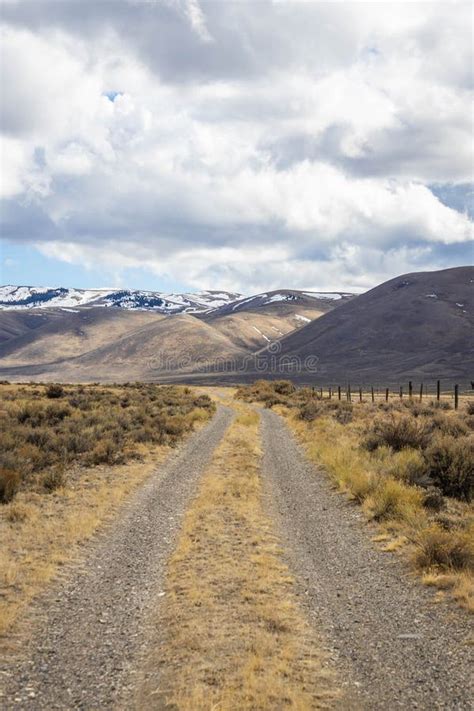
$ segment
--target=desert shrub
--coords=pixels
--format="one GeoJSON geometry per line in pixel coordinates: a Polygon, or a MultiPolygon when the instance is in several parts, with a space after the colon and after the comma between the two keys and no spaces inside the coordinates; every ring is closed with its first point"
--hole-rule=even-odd
{"type": "Polygon", "coordinates": [[[444,434],[456,437],[465,435],[469,433],[469,428],[466,422],[463,421],[460,417],[454,416],[447,416],[441,413],[438,413],[433,416],[431,421],[434,429],[435,428],[444,434]]]}
{"type": "Polygon", "coordinates": [[[304,403],[300,406],[299,415],[300,419],[307,421],[313,421],[322,414],[323,410],[320,404],[317,400],[311,401],[304,403]]]}
{"type": "Polygon", "coordinates": [[[363,438],[361,442],[361,446],[365,449],[370,452],[374,452],[378,449],[383,445],[380,438],[378,434],[374,432],[370,432],[363,438]]]}
{"type": "Polygon", "coordinates": [[[446,503],[441,491],[436,487],[430,487],[424,492],[423,499],[423,504],[424,508],[428,509],[435,512],[438,512],[442,510],[446,507],[446,503]]]}
{"type": "Polygon", "coordinates": [[[292,383],[284,380],[276,381],[258,380],[250,386],[245,386],[238,389],[234,397],[248,402],[262,401],[266,407],[270,408],[278,404],[293,406],[299,403],[293,402],[292,395],[296,395],[298,391],[292,383]]]}
{"type": "Polygon", "coordinates": [[[54,452],[48,445],[44,448],[38,445],[22,442],[15,451],[16,462],[14,467],[26,474],[40,470],[48,466],[54,462],[55,456],[54,452]]]}
{"type": "Polygon", "coordinates": [[[34,445],[41,448],[45,448],[51,443],[52,435],[50,430],[43,426],[42,427],[30,428],[25,429],[24,437],[26,442],[34,445]]]}
{"type": "Polygon", "coordinates": [[[447,411],[452,409],[450,404],[448,401],[444,400],[438,400],[440,401],[434,400],[436,401],[431,401],[430,404],[433,409],[443,410],[447,411]]]}
{"type": "Polygon", "coordinates": [[[347,485],[350,491],[351,496],[359,503],[363,502],[370,496],[371,496],[378,486],[378,478],[364,471],[361,471],[357,469],[352,469],[348,478],[347,485]]]}
{"type": "Polygon", "coordinates": [[[59,384],[53,383],[48,385],[45,392],[47,398],[54,399],[63,397],[65,393],[64,388],[59,384]]]}
{"type": "Polygon", "coordinates": [[[265,396],[263,400],[265,408],[271,409],[273,406],[278,405],[285,405],[287,401],[283,398],[275,394],[270,394],[266,396],[265,396]]]}
{"type": "Polygon", "coordinates": [[[341,424],[346,425],[352,422],[353,416],[353,406],[349,403],[337,403],[338,406],[334,409],[333,417],[341,424]]]}
{"type": "Polygon", "coordinates": [[[15,470],[2,467],[0,467],[0,503],[7,503],[13,499],[20,485],[21,480],[19,472],[15,470]]]}
{"type": "Polygon", "coordinates": [[[50,386],[13,386],[4,393],[10,397],[2,399],[2,417],[0,421],[0,469],[16,475],[4,474],[0,501],[13,495],[18,487],[33,488],[39,491],[51,490],[60,484],[58,471],[74,462],[82,465],[115,464],[137,456],[137,442],[150,446],[157,444],[175,444],[195,423],[209,418],[216,407],[207,395],[197,396],[192,391],[176,386],[141,385],[131,384],[127,386],[70,386],[63,388],[61,397],[45,398],[46,392],[60,392],[50,386]],[[125,401],[128,407],[121,407],[125,401]]]}
{"type": "Polygon", "coordinates": [[[150,426],[144,426],[137,428],[133,429],[130,434],[132,441],[136,443],[142,443],[153,442],[162,443],[164,439],[162,431],[157,429],[150,426]]]}
{"type": "Polygon", "coordinates": [[[472,432],[474,431],[474,415],[472,416],[467,416],[465,419],[465,423],[471,433],[472,432]]]}
{"type": "Polygon", "coordinates": [[[469,401],[467,404],[466,411],[468,415],[474,415],[474,401],[469,401]]]}
{"type": "Polygon", "coordinates": [[[396,452],[392,452],[383,460],[382,467],[382,474],[402,481],[408,484],[427,487],[432,483],[429,477],[426,461],[423,455],[420,451],[415,449],[406,448],[396,452]]]}
{"type": "Polygon", "coordinates": [[[426,416],[430,416],[434,413],[431,404],[420,402],[414,399],[403,400],[403,407],[409,410],[409,412],[415,417],[426,416]]]}
{"type": "Polygon", "coordinates": [[[177,415],[175,416],[168,417],[164,420],[163,425],[164,430],[168,435],[172,435],[172,438],[176,438],[188,429],[188,424],[186,419],[182,416],[177,415]]]}
{"type": "Polygon", "coordinates": [[[87,462],[94,465],[103,464],[110,464],[114,463],[116,454],[116,448],[113,441],[110,439],[101,438],[94,446],[87,458],[87,462]]]}
{"type": "Polygon", "coordinates": [[[49,470],[44,473],[41,479],[41,483],[43,488],[46,492],[52,492],[64,485],[66,479],[65,474],[64,468],[61,466],[57,466],[49,470]]]}
{"type": "Polygon", "coordinates": [[[453,569],[457,570],[472,569],[474,565],[474,549],[472,532],[466,531],[446,531],[435,524],[420,531],[415,541],[415,564],[422,569],[429,569],[435,567],[443,569],[453,569]]]}
{"type": "Polygon", "coordinates": [[[432,481],[445,495],[468,501],[472,501],[474,490],[474,441],[472,437],[461,437],[457,438],[445,435],[437,437],[425,452],[425,457],[428,473],[432,481]]]}
{"type": "Polygon", "coordinates": [[[423,448],[428,444],[430,436],[429,428],[424,421],[420,421],[416,418],[406,415],[395,416],[393,413],[390,417],[376,420],[364,442],[364,446],[370,451],[376,450],[379,446],[386,445],[390,447],[395,451],[399,451],[405,448],[423,448]]]}
{"type": "Polygon", "coordinates": [[[45,419],[45,410],[43,406],[33,402],[29,402],[19,407],[16,413],[16,418],[19,424],[27,423],[34,427],[41,425],[45,419]]]}
{"type": "Polygon", "coordinates": [[[404,485],[403,483],[390,478],[385,479],[381,478],[377,486],[371,495],[366,498],[364,506],[367,512],[373,520],[381,521],[391,519],[405,519],[410,517],[422,504],[423,499],[422,492],[416,488],[404,485]]]}
{"type": "MultiPolygon", "coordinates": [[[[194,407],[208,409],[213,409],[215,406],[211,399],[206,395],[200,395],[193,399],[193,403],[194,407]]],[[[188,394],[190,394],[189,388],[188,390],[188,394]]]]}
{"type": "Polygon", "coordinates": [[[296,388],[292,382],[284,380],[276,381],[272,382],[272,387],[275,392],[281,395],[290,395],[294,393],[296,388]]]}

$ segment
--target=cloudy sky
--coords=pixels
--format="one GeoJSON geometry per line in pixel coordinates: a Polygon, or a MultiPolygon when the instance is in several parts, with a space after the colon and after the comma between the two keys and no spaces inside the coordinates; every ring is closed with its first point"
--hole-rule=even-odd
{"type": "Polygon", "coordinates": [[[472,167],[471,133],[472,41],[470,3],[393,3],[193,0],[0,0],[2,45],[1,98],[2,283],[78,286],[124,286],[154,289],[223,288],[247,293],[280,287],[363,290],[400,273],[472,263],[472,167]]]}

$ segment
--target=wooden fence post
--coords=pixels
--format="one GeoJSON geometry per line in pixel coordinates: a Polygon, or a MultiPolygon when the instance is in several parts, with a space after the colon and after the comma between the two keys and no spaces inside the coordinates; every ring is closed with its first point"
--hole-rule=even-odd
{"type": "Polygon", "coordinates": [[[374,389],[372,385],[371,390],[371,398],[373,404],[375,400],[374,395],[374,389]]]}
{"type": "Polygon", "coordinates": [[[386,388],[385,393],[385,401],[388,402],[389,398],[389,388],[386,388]]]}
{"type": "Polygon", "coordinates": [[[350,384],[348,384],[347,389],[347,399],[350,403],[351,401],[351,388],[350,384]]]}
{"type": "Polygon", "coordinates": [[[413,388],[412,381],[409,381],[408,386],[410,400],[412,398],[413,390],[413,388]]]}
{"type": "Polygon", "coordinates": [[[330,401],[332,398],[332,389],[330,386],[328,390],[328,395],[330,401]]]}
{"type": "Polygon", "coordinates": [[[458,409],[459,399],[459,388],[458,384],[455,384],[454,389],[454,407],[456,411],[458,409]]]}
{"type": "Polygon", "coordinates": [[[403,386],[400,386],[400,397],[402,400],[403,396],[403,386]]]}
{"type": "Polygon", "coordinates": [[[423,397],[423,383],[421,383],[420,386],[420,402],[422,401],[423,397]]]}
{"type": "Polygon", "coordinates": [[[362,387],[360,387],[359,390],[359,399],[361,403],[362,401],[362,387]]]}
{"type": "Polygon", "coordinates": [[[323,395],[323,389],[321,386],[320,391],[320,397],[322,401],[323,395]]]}
{"type": "Polygon", "coordinates": [[[338,389],[338,399],[340,402],[341,398],[341,387],[339,384],[338,389]]]}
{"type": "Polygon", "coordinates": [[[440,401],[440,380],[437,380],[437,401],[440,401]]]}

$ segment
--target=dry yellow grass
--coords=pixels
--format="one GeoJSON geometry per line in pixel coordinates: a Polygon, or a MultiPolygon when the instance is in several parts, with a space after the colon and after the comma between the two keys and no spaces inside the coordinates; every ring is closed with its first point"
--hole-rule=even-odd
{"type": "Polygon", "coordinates": [[[144,461],[111,467],[97,467],[70,478],[68,485],[49,495],[45,495],[30,491],[19,492],[13,501],[0,507],[0,637],[5,637],[31,601],[55,576],[65,562],[77,556],[80,550],[78,545],[91,537],[101,524],[112,517],[119,507],[138,485],[145,480],[165,457],[170,448],[162,447],[144,454],[144,461]]]}
{"type": "Polygon", "coordinates": [[[208,709],[251,711],[287,708],[302,709],[327,708],[335,697],[334,681],[324,664],[317,640],[298,604],[290,574],[283,560],[280,544],[272,529],[272,522],[263,511],[260,470],[259,414],[249,407],[234,405],[240,412],[216,452],[194,500],[185,517],[176,550],[169,563],[165,589],[166,595],[156,622],[157,646],[154,655],[148,659],[137,704],[139,709],[154,709],[167,704],[181,711],[197,711],[208,709]]]}
{"type": "Polygon", "coordinates": [[[59,397],[48,398],[48,389],[40,385],[19,386],[2,384],[0,413],[3,417],[0,438],[1,457],[9,459],[21,476],[13,499],[0,504],[0,636],[4,640],[31,600],[54,578],[61,566],[79,552],[78,545],[93,535],[100,525],[114,514],[135,488],[147,478],[175,444],[187,433],[207,421],[215,408],[211,402],[187,388],[134,385],[124,386],[58,386],[59,397]],[[111,455],[103,465],[86,468],[89,458],[101,446],[108,446],[111,455]],[[29,436],[41,443],[35,450],[39,463],[37,469],[33,469],[25,445],[29,436]],[[54,486],[45,487],[45,479],[60,462],[65,473],[54,486]],[[43,417],[52,409],[61,408],[67,414],[60,420],[43,417]],[[85,438],[87,447],[67,452],[67,446],[85,438]],[[16,416],[27,411],[33,415],[26,424],[16,416]],[[43,465],[40,458],[44,455],[53,455],[50,465],[43,465]],[[118,460],[124,462],[132,455],[130,462],[110,465],[118,460]],[[160,439],[164,427],[167,435],[160,439]]]}
{"type": "Polygon", "coordinates": [[[302,421],[293,410],[280,406],[276,408],[286,418],[291,428],[304,447],[309,459],[322,465],[338,488],[360,504],[369,520],[378,521],[381,527],[380,541],[385,540],[383,550],[404,552],[420,573],[424,583],[448,591],[459,604],[470,612],[474,612],[474,575],[472,567],[474,556],[473,518],[472,505],[462,502],[451,502],[455,510],[449,521],[449,529],[445,530],[432,513],[423,506],[423,493],[421,489],[404,482],[403,471],[418,457],[417,453],[409,450],[394,452],[388,448],[382,448],[374,455],[359,446],[369,421],[359,421],[351,426],[340,424],[330,417],[321,417],[310,423],[302,421]]]}

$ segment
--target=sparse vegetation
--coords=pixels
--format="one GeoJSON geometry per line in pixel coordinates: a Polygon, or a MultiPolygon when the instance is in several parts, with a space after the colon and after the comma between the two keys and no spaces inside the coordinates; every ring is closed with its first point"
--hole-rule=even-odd
{"type": "Polygon", "coordinates": [[[383,418],[377,419],[372,427],[370,433],[365,441],[365,446],[370,450],[374,450],[381,446],[385,445],[392,448],[395,452],[408,448],[418,449],[425,447],[429,440],[429,428],[427,423],[414,416],[408,415],[391,414],[383,418]]]}
{"type": "Polygon", "coordinates": [[[216,408],[210,399],[186,388],[151,385],[101,386],[61,386],[61,395],[48,396],[52,386],[7,384],[0,385],[0,502],[0,635],[8,631],[17,619],[22,608],[56,573],[58,566],[74,554],[76,544],[90,537],[100,524],[114,513],[127,495],[152,472],[163,457],[195,424],[208,419],[216,408]]]}
{"type": "Polygon", "coordinates": [[[142,692],[137,705],[141,708],[174,708],[184,711],[211,709],[250,711],[257,709],[307,709],[328,708],[335,695],[329,672],[324,666],[318,644],[293,591],[292,580],[270,520],[264,512],[260,476],[259,414],[249,407],[234,405],[240,412],[216,451],[192,504],[186,514],[176,549],[169,562],[163,604],[155,623],[160,640],[148,662],[150,671],[160,669],[158,689],[153,673],[145,671],[142,692]]]}
{"type": "Polygon", "coordinates": [[[321,463],[340,488],[361,505],[368,519],[380,522],[397,543],[392,549],[405,548],[416,566],[433,585],[440,575],[444,586],[466,607],[474,610],[474,556],[473,529],[474,461],[473,402],[464,402],[457,412],[437,401],[423,403],[408,399],[376,402],[347,402],[321,397],[308,387],[290,391],[284,396],[275,391],[271,381],[258,381],[253,386],[238,389],[235,397],[249,401],[261,401],[267,406],[277,406],[304,445],[310,458],[321,463]]]}
{"type": "Polygon", "coordinates": [[[428,476],[444,495],[454,497],[462,500],[471,501],[474,493],[474,437],[455,437],[446,435],[436,437],[425,453],[428,476]]]}
{"type": "Polygon", "coordinates": [[[193,425],[196,420],[213,411],[214,406],[206,395],[196,396],[188,389],[150,384],[142,384],[112,387],[90,386],[66,386],[51,384],[46,386],[27,386],[3,385],[0,393],[2,397],[0,427],[0,502],[6,503],[12,499],[20,488],[51,491],[62,484],[71,465],[94,466],[101,464],[119,464],[141,456],[143,446],[174,445],[193,425]]]}

